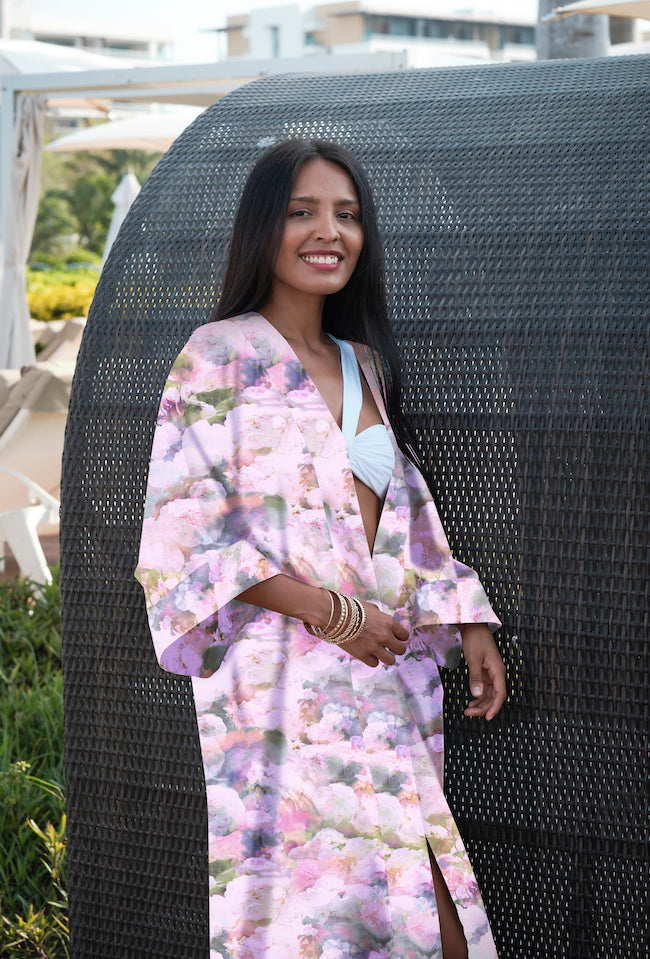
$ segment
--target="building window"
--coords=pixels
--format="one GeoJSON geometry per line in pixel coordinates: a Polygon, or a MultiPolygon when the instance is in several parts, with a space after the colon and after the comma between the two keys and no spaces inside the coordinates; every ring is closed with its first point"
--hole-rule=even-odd
{"type": "Polygon", "coordinates": [[[423,35],[428,38],[439,38],[441,35],[441,25],[439,21],[433,20],[425,20],[423,25],[424,27],[423,35]]]}
{"type": "MultiPolygon", "coordinates": [[[[462,41],[472,41],[478,39],[486,42],[490,31],[488,24],[459,20],[449,20],[369,14],[364,17],[364,35],[366,39],[374,35],[387,35],[403,37],[420,37],[432,39],[454,39],[462,41]]],[[[501,24],[495,25],[498,32],[500,47],[505,43],[535,45],[534,27],[501,24]]]]}
{"type": "Polygon", "coordinates": [[[405,37],[418,35],[418,28],[419,22],[417,18],[413,17],[403,17],[388,15],[367,15],[365,19],[365,30],[366,36],[375,34],[405,37]]]}
{"type": "Polygon", "coordinates": [[[512,25],[501,27],[502,39],[502,43],[522,45],[534,45],[535,39],[535,34],[534,27],[512,25]]]}
{"type": "Polygon", "coordinates": [[[279,58],[280,54],[280,28],[276,25],[271,25],[269,28],[271,35],[271,54],[272,58],[279,58]]]}

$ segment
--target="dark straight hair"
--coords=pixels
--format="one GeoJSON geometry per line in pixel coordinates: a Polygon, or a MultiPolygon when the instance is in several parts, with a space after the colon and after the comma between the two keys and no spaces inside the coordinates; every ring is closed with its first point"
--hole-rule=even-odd
{"type": "Polygon", "coordinates": [[[398,443],[403,453],[422,468],[411,431],[402,411],[402,377],[399,353],[388,314],[386,302],[383,251],[372,192],[365,172],[354,156],[337,144],[326,141],[294,139],[281,142],[264,153],[252,169],[246,182],[235,218],[226,272],[214,319],[220,320],[260,310],[270,295],[274,268],[282,238],[292,186],[301,167],[309,160],[321,159],[337,164],[348,174],[355,187],[360,206],[360,215],[363,232],[363,247],[353,274],[344,288],[326,297],[322,316],[323,329],[339,338],[356,341],[368,345],[376,355],[381,374],[378,378],[387,412],[398,443]]]}

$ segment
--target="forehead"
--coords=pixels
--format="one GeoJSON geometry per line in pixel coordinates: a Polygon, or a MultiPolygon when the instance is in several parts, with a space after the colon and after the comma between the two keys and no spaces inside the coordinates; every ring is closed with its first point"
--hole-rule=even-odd
{"type": "Polygon", "coordinates": [[[320,158],[314,158],[305,162],[298,172],[294,181],[291,195],[310,195],[315,196],[331,194],[335,194],[339,197],[358,201],[357,194],[352,180],[348,173],[339,165],[330,161],[320,158]]]}

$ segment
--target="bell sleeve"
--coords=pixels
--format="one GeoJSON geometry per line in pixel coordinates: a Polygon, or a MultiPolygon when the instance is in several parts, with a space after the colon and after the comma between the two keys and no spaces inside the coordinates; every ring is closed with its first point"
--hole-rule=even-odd
{"type": "Polygon", "coordinates": [[[152,639],[161,666],[170,672],[198,676],[211,675],[219,666],[231,642],[260,610],[235,598],[244,590],[279,573],[293,573],[287,544],[286,511],[276,470],[266,467],[268,447],[275,445],[284,423],[282,411],[259,402],[267,393],[264,380],[266,374],[235,321],[223,321],[203,326],[194,333],[172,367],[162,397],[153,441],[138,562],[135,574],[144,591],[152,639]]]}
{"type": "Polygon", "coordinates": [[[486,624],[493,633],[501,626],[476,572],[453,558],[435,504],[420,474],[409,464],[405,471],[413,505],[409,547],[409,563],[414,589],[412,595],[412,620],[414,629],[432,650],[439,666],[453,668],[458,665],[462,646],[459,625],[472,623],[486,624]]]}

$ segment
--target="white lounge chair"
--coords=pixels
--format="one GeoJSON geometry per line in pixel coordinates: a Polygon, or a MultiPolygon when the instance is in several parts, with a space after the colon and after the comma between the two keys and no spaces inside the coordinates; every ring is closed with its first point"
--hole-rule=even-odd
{"type": "Polygon", "coordinates": [[[74,361],[38,363],[22,370],[19,379],[13,370],[0,374],[0,538],[9,545],[23,574],[40,583],[48,583],[51,577],[39,539],[39,534],[57,532],[61,474],[61,461],[69,395],[74,367],[74,361]]]}
{"type": "MultiPolygon", "coordinates": [[[[0,532],[2,540],[8,543],[22,573],[37,583],[48,583],[53,580],[40,542],[38,529],[46,524],[52,527],[58,527],[59,511],[60,502],[37,484],[16,470],[0,465],[0,473],[11,476],[23,486],[32,505],[0,513],[0,532]]],[[[0,477],[1,486],[4,477],[0,477]]]]}

